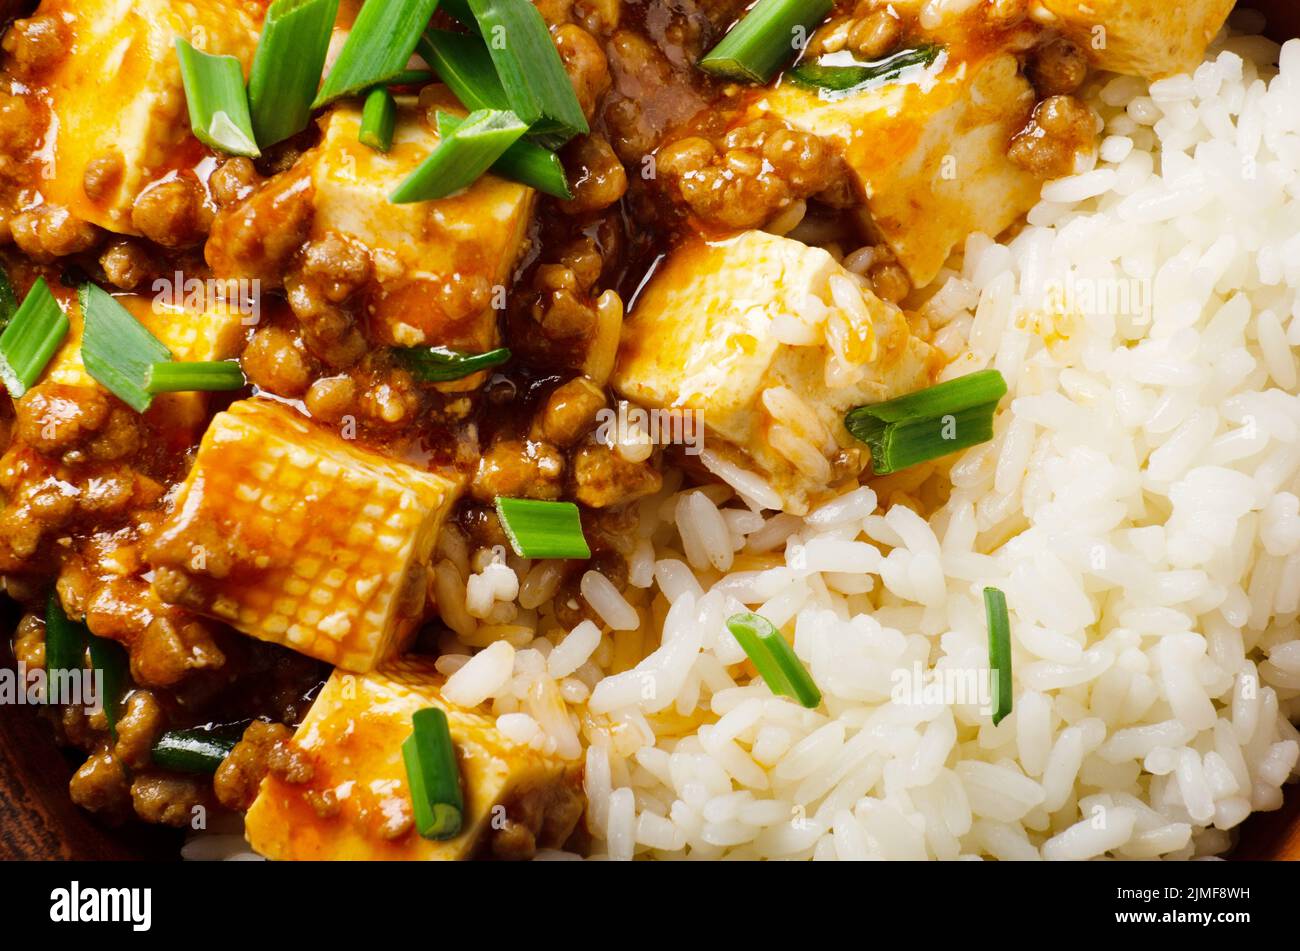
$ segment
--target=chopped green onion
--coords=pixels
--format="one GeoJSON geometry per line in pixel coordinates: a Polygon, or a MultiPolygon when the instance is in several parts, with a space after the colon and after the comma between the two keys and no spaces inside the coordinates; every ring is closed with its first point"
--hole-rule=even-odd
{"type": "Polygon", "coordinates": [[[355,20],[347,39],[312,106],[318,108],[341,97],[357,93],[376,85],[383,84],[405,71],[417,43],[438,4],[438,0],[367,0],[355,20]]]}
{"type": "Polygon", "coordinates": [[[883,426],[878,437],[863,440],[870,447],[874,474],[885,475],[990,441],[993,437],[993,420],[998,404],[990,403],[938,417],[929,417],[883,426]]]}
{"type": "Polygon", "coordinates": [[[379,86],[369,92],[365,100],[358,139],[361,143],[380,152],[388,152],[391,147],[397,119],[397,108],[395,99],[386,86],[379,86]]]}
{"type": "Polygon", "coordinates": [[[437,77],[431,70],[409,69],[401,72],[394,76],[385,83],[385,87],[410,86],[422,86],[434,81],[437,77]]]}
{"type": "MultiPolygon", "coordinates": [[[[45,623],[45,668],[47,676],[47,703],[56,681],[55,674],[78,673],[84,668],[84,658],[88,631],[84,624],[70,620],[65,611],[56,588],[51,591],[47,604],[45,623]]],[[[66,676],[59,680],[66,682],[66,676]]]]}
{"type": "MultiPolygon", "coordinates": [[[[572,199],[573,195],[568,185],[563,165],[556,153],[526,140],[520,140],[511,145],[491,167],[492,171],[506,178],[527,185],[545,193],[567,200],[572,199]]],[[[440,136],[454,132],[462,123],[462,119],[440,111],[436,117],[438,131],[440,136]]]]}
{"type": "Polygon", "coordinates": [[[507,111],[481,110],[470,114],[456,130],[442,139],[434,150],[422,163],[389,197],[395,205],[442,198],[469,186],[486,172],[509,147],[523,135],[528,128],[514,113],[507,111]]]}
{"type": "Polygon", "coordinates": [[[992,440],[993,418],[999,400],[1007,391],[1005,380],[997,370],[987,370],[974,373],[889,401],[855,408],[845,417],[845,425],[853,436],[870,447],[874,474],[884,475],[992,440]]]}
{"type": "Polygon", "coordinates": [[[992,685],[994,709],[992,719],[995,727],[1012,711],[1012,670],[1009,620],[1005,594],[996,587],[985,587],[983,591],[989,635],[989,651],[991,675],[995,678],[992,685]]]}
{"type": "Polygon", "coordinates": [[[0,332],[5,329],[18,308],[18,304],[14,290],[5,269],[0,266],[0,332]]]}
{"type": "Polygon", "coordinates": [[[795,654],[791,646],[771,622],[759,615],[750,613],[732,615],[726,622],[728,628],[774,694],[790,696],[809,710],[820,706],[822,695],[803,664],[795,654]]]}
{"type": "Polygon", "coordinates": [[[797,65],[786,74],[790,80],[802,85],[833,92],[849,93],[895,80],[908,68],[927,67],[936,61],[943,48],[938,45],[928,44],[897,52],[881,59],[867,63],[833,64],[827,62],[830,57],[817,61],[804,62],[797,65]]]}
{"type": "Polygon", "coordinates": [[[146,392],[152,395],[171,392],[213,392],[238,390],[246,385],[246,380],[238,362],[232,360],[228,361],[193,362],[160,362],[152,364],[147,371],[144,388],[146,392]]]}
{"type": "Polygon", "coordinates": [[[127,688],[129,661],[125,648],[116,641],[91,634],[88,638],[89,651],[93,667],[100,677],[101,701],[111,737],[117,739],[117,726],[121,703],[127,688]]]}
{"type": "Polygon", "coordinates": [[[530,0],[468,0],[504,89],[511,110],[537,133],[547,137],[546,145],[561,144],[576,135],[589,133],[589,126],[543,17],[530,0]]]}
{"type": "Polygon", "coordinates": [[[238,59],[232,56],[216,56],[197,50],[182,38],[177,37],[175,42],[192,130],[198,139],[213,148],[232,154],[253,157],[260,156],[252,126],[242,68],[238,59]]]}
{"type": "Polygon", "coordinates": [[[480,37],[431,28],[422,36],[418,44],[420,54],[466,109],[472,112],[483,109],[507,109],[509,104],[486,45],[480,37]]]}
{"type": "Polygon", "coordinates": [[[832,0],[759,0],[715,47],[698,62],[699,68],[707,72],[733,80],[766,83],[802,46],[800,40],[826,17],[832,6],[832,0]]]}
{"type": "Polygon", "coordinates": [[[306,128],[310,121],[313,101],[319,87],[340,0],[276,0],[268,9],[249,77],[248,92],[253,131],[260,146],[265,148],[291,137],[306,128]]]}
{"type": "Polygon", "coordinates": [[[413,732],[401,747],[414,814],[415,827],[419,835],[427,839],[442,840],[453,838],[461,832],[464,807],[460,772],[446,714],[440,709],[432,707],[419,710],[412,716],[413,732]]]}
{"type": "Polygon", "coordinates": [[[153,763],[163,768],[177,771],[209,774],[214,773],[236,744],[238,739],[209,730],[195,729],[164,732],[155,743],[151,751],[153,763]]]}
{"type": "Polygon", "coordinates": [[[499,520],[514,550],[520,557],[535,558],[587,559],[592,556],[583,532],[579,510],[574,503],[498,497],[495,502],[499,520]]]}
{"type": "Polygon", "coordinates": [[[70,323],[43,278],[38,278],[0,336],[0,377],[11,396],[16,399],[22,396],[36,381],[67,335],[70,323]]]}
{"type": "Polygon", "coordinates": [[[112,296],[96,285],[84,283],[79,292],[84,322],[81,358],[89,375],[138,412],[145,412],[152,403],[152,395],[146,388],[152,365],[172,360],[172,353],[112,296]]]}
{"type": "Polygon", "coordinates": [[[468,354],[440,347],[394,348],[395,357],[419,383],[435,383],[459,380],[476,372],[498,366],[509,360],[511,353],[507,348],[499,348],[480,354],[468,354]]]}
{"type": "Polygon", "coordinates": [[[442,0],[439,10],[470,30],[477,32],[478,26],[467,0],[442,0]]]}

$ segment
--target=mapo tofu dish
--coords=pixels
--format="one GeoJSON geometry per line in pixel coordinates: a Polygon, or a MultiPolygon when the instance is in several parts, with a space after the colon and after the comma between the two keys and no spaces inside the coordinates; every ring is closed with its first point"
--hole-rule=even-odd
{"type": "MultiPolygon", "coordinates": [[[[1281,678],[1264,740],[1179,699],[1174,649],[1148,669],[1140,636],[1093,656],[1108,631],[1102,582],[1080,581],[1080,636],[1027,605],[1056,591],[1060,539],[1006,567],[1038,523],[1019,472],[1046,463],[1048,421],[1014,422],[1010,405],[1095,386],[1076,347],[1095,309],[1004,311],[1060,249],[1023,264],[1037,230],[1061,235],[1093,175],[1162,174],[1150,158],[1170,136],[1214,127],[1187,102],[1242,77],[1211,75],[1232,0],[526,0],[7,0],[0,66],[0,377],[0,585],[20,609],[10,659],[60,744],[81,752],[68,795],[108,824],[140,821],[184,828],[195,857],[249,851],[273,859],[513,859],[546,856],[848,857],[1071,852],[1089,795],[1131,812],[1126,835],[1101,849],[1135,857],[1222,848],[1216,810],[1263,809],[1295,762],[1285,705],[1300,683],[1281,678]],[[899,714],[890,672],[941,668],[961,656],[993,684],[992,709],[899,714]],[[1032,666],[1095,664],[1095,683],[1032,666]],[[1221,783],[1207,809],[1190,791],[1201,774],[1221,783]],[[1214,753],[1223,729],[1258,755],[1214,753]],[[932,776],[909,776],[932,748],[944,752],[932,776]],[[1167,730],[1156,743],[1124,730],[1167,730]]],[[[1125,505],[1131,533],[1183,504],[1125,505]]],[[[1137,238],[1115,229],[1090,237],[1134,258],[1137,238]]],[[[1233,687],[1188,674],[1221,710],[1233,687]]],[[[1097,543],[1114,555],[1155,542],[1150,534],[1097,543]]],[[[1093,463],[1069,454],[1048,480],[1093,463]]]]}

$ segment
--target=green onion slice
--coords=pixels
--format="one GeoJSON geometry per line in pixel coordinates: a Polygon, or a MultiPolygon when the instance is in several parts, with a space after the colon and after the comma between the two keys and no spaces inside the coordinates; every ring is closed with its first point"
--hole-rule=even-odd
{"type": "MultiPolygon", "coordinates": [[[[520,140],[511,145],[491,167],[492,171],[506,178],[527,185],[547,194],[567,200],[572,199],[573,195],[568,185],[563,165],[557,153],[525,140],[520,140]]],[[[436,117],[438,131],[440,136],[453,133],[464,121],[458,117],[439,111],[436,117]]]]}
{"type": "Polygon", "coordinates": [[[1009,619],[1005,595],[999,588],[985,587],[983,591],[989,635],[989,652],[993,691],[994,712],[992,718],[995,727],[1012,711],[1012,669],[1009,619]]]}
{"type": "Polygon", "coordinates": [[[0,377],[11,396],[16,399],[22,396],[37,380],[66,337],[70,324],[43,278],[38,278],[0,336],[0,377]]]}
{"type": "MultiPolygon", "coordinates": [[[[65,611],[56,588],[51,591],[47,604],[45,620],[45,666],[47,677],[47,702],[56,680],[55,674],[73,673],[78,674],[84,667],[84,658],[88,631],[84,624],[71,620],[65,611]]],[[[59,680],[67,681],[65,676],[59,680]]]]}
{"type": "Polygon", "coordinates": [[[588,124],[543,17],[529,0],[468,0],[502,84],[511,110],[537,134],[547,136],[547,145],[560,144],[576,135],[589,133],[588,124]]]}
{"type": "Polygon", "coordinates": [[[152,395],[170,392],[213,392],[238,390],[246,385],[246,380],[238,362],[231,361],[191,362],[160,362],[152,364],[147,371],[144,386],[145,391],[152,395]]]}
{"type": "Polygon", "coordinates": [[[82,359],[88,374],[138,412],[145,412],[152,403],[152,395],[147,388],[148,379],[154,364],[171,361],[172,353],[107,292],[93,284],[83,284],[79,292],[84,321],[82,359]]]}
{"type": "Polygon", "coordinates": [[[511,355],[510,349],[499,348],[480,354],[468,354],[440,347],[394,348],[394,354],[399,363],[407,369],[419,383],[435,383],[459,380],[476,372],[498,366],[508,361],[511,355]]]}
{"type": "Polygon", "coordinates": [[[528,127],[513,113],[508,111],[480,110],[469,115],[449,136],[442,138],[437,147],[424,161],[390,196],[390,201],[399,204],[442,198],[469,186],[488,170],[512,144],[523,135],[528,127]]]}
{"type": "Polygon", "coordinates": [[[432,82],[437,78],[431,70],[409,69],[396,74],[383,85],[387,87],[408,86],[422,86],[432,82]]]}
{"type": "Polygon", "coordinates": [[[789,79],[799,84],[825,91],[846,94],[883,84],[897,78],[908,69],[929,67],[938,59],[943,49],[940,45],[927,44],[897,52],[881,59],[866,63],[856,61],[846,64],[833,62],[842,54],[833,54],[815,61],[799,63],[786,74],[789,79]]]}
{"type": "Polygon", "coordinates": [[[997,370],[986,370],[967,375],[893,400],[855,408],[846,415],[845,426],[853,436],[870,447],[874,473],[884,475],[991,440],[993,435],[993,418],[998,402],[1007,391],[1005,380],[997,370]]]}
{"type": "Polygon", "coordinates": [[[18,304],[16,296],[6,270],[0,266],[0,332],[5,329],[18,308],[18,304]]]}
{"type": "Polygon", "coordinates": [[[175,42],[192,130],[199,140],[211,147],[232,154],[253,157],[260,156],[252,126],[242,68],[238,59],[232,56],[215,56],[196,49],[178,36],[175,42]]]}
{"type": "Polygon", "coordinates": [[[312,106],[318,108],[341,97],[357,93],[370,87],[386,83],[406,70],[417,43],[438,4],[438,0],[367,0],[355,20],[347,39],[312,106]]]}
{"type": "Polygon", "coordinates": [[[386,87],[380,86],[370,91],[365,100],[359,134],[359,141],[369,147],[385,153],[391,149],[397,118],[397,108],[395,99],[386,87]]]}
{"type": "Polygon", "coordinates": [[[116,641],[91,634],[87,638],[92,665],[100,677],[101,700],[111,736],[116,741],[120,707],[126,691],[129,678],[129,660],[125,648],[116,641]]]}
{"type": "Polygon", "coordinates": [[[480,37],[431,28],[422,36],[417,47],[421,55],[467,110],[474,111],[485,109],[508,109],[509,104],[486,45],[480,37]]]}
{"type": "Polygon", "coordinates": [[[442,0],[439,7],[440,11],[446,14],[459,23],[472,31],[477,32],[478,26],[467,0],[442,0]]]}
{"type": "Polygon", "coordinates": [[[237,738],[211,730],[196,729],[168,731],[162,734],[152,747],[151,754],[154,763],[163,768],[177,771],[207,774],[214,773],[236,744],[237,738]]]}
{"type": "Polygon", "coordinates": [[[732,80],[766,83],[784,63],[791,59],[802,45],[799,41],[826,17],[832,6],[832,0],[760,0],[698,64],[701,70],[732,80]]]}
{"type": "Polygon", "coordinates": [[[514,550],[520,557],[535,558],[587,559],[592,555],[583,532],[579,510],[574,503],[498,497],[495,502],[500,522],[514,550]]]}
{"type": "Polygon", "coordinates": [[[340,0],[275,0],[266,13],[261,36],[250,71],[248,93],[253,131],[261,148],[269,147],[305,129],[310,121],[313,101],[319,87],[340,0]]]}
{"type": "Polygon", "coordinates": [[[417,831],[424,838],[438,840],[454,839],[461,831],[464,808],[460,772],[446,714],[440,709],[432,707],[419,710],[412,717],[413,730],[411,736],[401,745],[417,831]]]}
{"type": "Polygon", "coordinates": [[[790,696],[809,710],[820,706],[822,695],[803,664],[777,628],[765,618],[752,612],[732,615],[726,622],[728,629],[754,664],[762,678],[774,694],[790,696]]]}

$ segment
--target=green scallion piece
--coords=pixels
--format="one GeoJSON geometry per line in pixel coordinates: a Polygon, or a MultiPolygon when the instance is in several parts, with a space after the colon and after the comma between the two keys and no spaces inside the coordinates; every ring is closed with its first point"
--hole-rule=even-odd
{"type": "Polygon", "coordinates": [[[420,54],[466,109],[472,112],[484,109],[509,109],[509,104],[486,45],[480,37],[431,28],[422,36],[417,47],[420,54]]]}
{"type": "Polygon", "coordinates": [[[249,75],[248,94],[253,129],[257,144],[265,148],[287,139],[306,128],[310,121],[313,101],[319,87],[340,0],[277,0],[267,9],[261,36],[249,75]]]}
{"type": "Polygon", "coordinates": [[[714,75],[734,80],[766,83],[802,46],[801,42],[825,17],[832,7],[832,0],[759,0],[715,47],[698,62],[699,68],[714,75]]]}
{"type": "Polygon", "coordinates": [[[434,81],[437,77],[431,70],[409,69],[397,74],[385,83],[385,87],[412,86],[422,86],[434,81]]]}
{"type": "Polygon", "coordinates": [[[236,744],[238,738],[203,729],[167,731],[158,738],[151,750],[152,760],[157,766],[176,771],[206,774],[214,773],[236,744]]]}
{"type": "Polygon", "coordinates": [[[413,732],[401,747],[414,814],[415,827],[419,835],[427,839],[442,840],[453,838],[461,832],[464,807],[460,772],[446,714],[440,709],[432,707],[419,710],[412,716],[413,732]]]}
{"type": "Polygon", "coordinates": [[[90,634],[87,639],[92,665],[99,677],[99,688],[102,692],[101,700],[111,736],[116,739],[121,704],[129,681],[129,659],[125,648],[116,641],[90,634]]]}
{"type": "Polygon", "coordinates": [[[440,11],[448,15],[453,19],[470,30],[477,32],[478,26],[467,0],[442,0],[439,7],[440,11]]]}
{"type": "MultiPolygon", "coordinates": [[[[847,94],[886,83],[897,78],[908,69],[933,65],[944,48],[938,45],[928,44],[897,52],[881,59],[867,63],[832,64],[822,60],[799,63],[785,75],[798,84],[826,91],[847,94]]],[[[831,54],[836,58],[842,54],[831,54]]]]}
{"type": "Polygon", "coordinates": [[[0,331],[5,330],[18,308],[18,302],[6,270],[0,266],[0,331]]]}
{"type": "Polygon", "coordinates": [[[790,645],[771,622],[759,615],[750,613],[732,615],[726,622],[728,629],[754,664],[760,675],[774,694],[789,696],[808,709],[816,709],[823,699],[820,691],[790,645]]]}
{"type": "Polygon", "coordinates": [[[390,150],[396,125],[397,115],[396,101],[386,86],[380,86],[370,91],[366,96],[358,138],[361,143],[378,151],[386,153],[390,150]]]}
{"type": "MultiPolygon", "coordinates": [[[[572,199],[573,195],[568,185],[563,164],[556,153],[532,142],[521,140],[511,145],[491,167],[491,171],[511,180],[527,185],[545,193],[567,200],[572,199]]],[[[438,131],[440,136],[454,132],[462,123],[463,119],[438,111],[436,118],[438,131]]]]}
{"type": "Polygon", "coordinates": [[[247,383],[238,361],[223,361],[193,362],[160,362],[152,364],[147,371],[144,386],[145,391],[152,395],[171,392],[214,392],[239,390],[247,383]]]}
{"type": "Polygon", "coordinates": [[[532,128],[532,133],[544,137],[546,145],[559,145],[576,135],[589,133],[589,126],[546,24],[540,13],[529,0],[468,0],[504,90],[511,111],[532,128]]]}
{"type": "Polygon", "coordinates": [[[70,620],[65,611],[56,589],[51,591],[47,604],[45,620],[45,667],[47,678],[47,695],[46,702],[50,702],[56,683],[68,683],[68,674],[80,674],[84,667],[84,660],[88,631],[84,624],[70,620]]]}
{"type": "Polygon", "coordinates": [[[96,285],[84,283],[79,291],[84,323],[81,355],[88,374],[138,412],[144,413],[152,403],[152,395],[146,387],[154,364],[171,361],[172,353],[112,296],[96,285]]]}
{"type": "Polygon", "coordinates": [[[992,718],[994,725],[998,725],[1012,710],[1012,669],[1009,620],[1005,595],[999,588],[985,587],[983,591],[989,635],[989,652],[994,712],[992,718]]]}
{"type": "Polygon", "coordinates": [[[192,130],[198,139],[212,148],[231,154],[253,157],[260,156],[252,126],[242,67],[238,59],[232,56],[215,56],[196,49],[178,36],[175,42],[192,130]]]}
{"type": "Polygon", "coordinates": [[[442,198],[469,186],[486,172],[528,128],[512,111],[480,110],[469,115],[454,132],[442,139],[434,150],[408,178],[400,184],[390,197],[391,203],[402,204],[442,198]]]}
{"type": "Polygon", "coordinates": [[[884,475],[992,440],[993,418],[998,402],[1007,391],[1005,380],[997,370],[986,370],[967,375],[896,399],[852,409],[845,417],[845,426],[853,436],[870,447],[874,474],[884,475]]]}
{"type": "Polygon", "coordinates": [[[406,70],[417,43],[438,4],[438,0],[367,0],[358,15],[339,55],[311,107],[319,108],[337,99],[385,83],[406,70]]]}
{"type": "Polygon", "coordinates": [[[395,348],[393,352],[398,362],[410,372],[418,383],[438,383],[462,379],[476,372],[498,366],[508,361],[512,353],[506,348],[499,348],[479,354],[470,354],[439,347],[413,347],[409,348],[395,348]]]}
{"type": "Polygon", "coordinates": [[[38,278],[0,336],[0,378],[13,399],[20,398],[37,380],[66,337],[70,324],[43,278],[38,278]]]}
{"type": "Polygon", "coordinates": [[[590,559],[591,553],[583,532],[579,510],[574,503],[498,497],[495,502],[499,520],[514,550],[520,557],[534,558],[590,559]]]}

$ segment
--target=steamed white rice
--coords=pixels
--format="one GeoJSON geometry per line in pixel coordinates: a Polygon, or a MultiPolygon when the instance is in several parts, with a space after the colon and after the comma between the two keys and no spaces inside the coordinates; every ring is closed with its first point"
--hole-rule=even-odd
{"type": "MultiPolygon", "coordinates": [[[[803,518],[752,511],[726,486],[682,489],[680,476],[640,506],[640,528],[626,546],[630,585],[624,594],[593,571],[580,588],[599,619],[564,632],[548,602],[560,584],[559,566],[440,546],[439,595],[458,638],[439,662],[453,701],[489,704],[503,734],[584,762],[595,856],[630,858],[1000,859],[1185,858],[1222,854],[1251,812],[1277,808],[1300,755],[1300,736],[1290,724],[1300,687],[1300,405],[1294,347],[1300,337],[1300,40],[1279,47],[1256,35],[1224,35],[1194,74],[1153,83],[1101,75],[1086,90],[1105,124],[1097,167],[1047,186],[1025,229],[1005,245],[977,234],[923,298],[919,313],[951,360],[947,378],[994,366],[1009,381],[993,440],[946,463],[860,487],[803,518]],[[739,610],[755,610],[784,629],[825,697],[817,711],[771,695],[723,624],[739,610]],[[990,584],[1006,592],[1012,628],[1014,711],[996,728],[977,689],[988,673],[988,639],[981,590],[990,584]]],[[[764,499],[762,480],[730,473],[745,497],[764,499]]],[[[1258,30],[1250,14],[1237,15],[1238,29],[1258,30]]]]}
{"type": "MultiPolygon", "coordinates": [[[[669,603],[660,647],[631,670],[599,679],[572,719],[586,741],[586,785],[597,852],[613,858],[1023,859],[1184,858],[1222,853],[1251,811],[1277,808],[1300,751],[1289,717],[1300,689],[1300,497],[1300,403],[1293,345],[1300,342],[1300,41],[1278,48],[1255,35],[1222,39],[1196,73],[1148,86],[1132,78],[1098,77],[1088,91],[1106,125],[1096,168],[1046,186],[1027,227],[1005,246],[975,235],[921,312],[953,360],[946,377],[995,366],[1010,383],[992,443],[967,452],[951,464],[951,498],[931,513],[925,484],[860,488],[805,518],[760,518],[710,490],[671,493],[642,506],[642,534],[654,541],[654,567],[632,566],[669,603]],[[809,712],[744,675],[724,618],[744,607],[784,627],[826,699],[809,712]],[[997,728],[970,687],[986,674],[989,650],[981,591],[988,584],[1007,592],[1013,636],[1015,709],[997,728]],[[775,566],[740,571],[768,552],[775,566]]],[[[611,623],[627,606],[589,601],[611,623]]]]}

